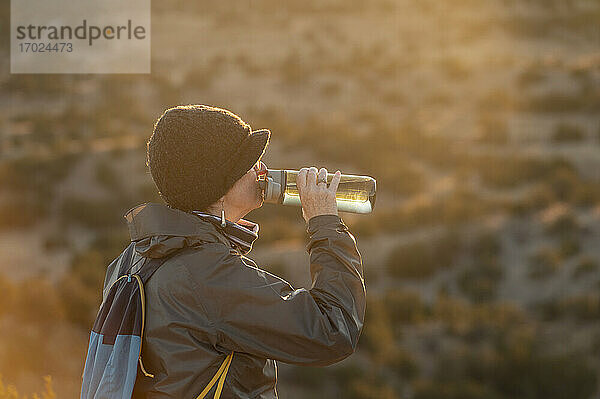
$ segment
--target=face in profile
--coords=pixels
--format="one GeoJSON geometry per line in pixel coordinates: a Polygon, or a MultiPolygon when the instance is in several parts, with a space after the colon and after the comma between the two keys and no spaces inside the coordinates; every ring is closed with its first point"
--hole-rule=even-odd
{"type": "Polygon", "coordinates": [[[261,189],[258,182],[258,176],[266,171],[266,165],[259,160],[252,168],[235,183],[225,197],[225,200],[228,205],[245,211],[245,214],[262,206],[264,199],[264,193],[261,189]]]}

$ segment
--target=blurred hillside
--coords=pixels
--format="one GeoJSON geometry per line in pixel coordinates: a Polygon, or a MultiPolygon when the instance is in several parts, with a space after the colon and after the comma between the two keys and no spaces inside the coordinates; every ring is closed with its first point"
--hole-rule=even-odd
{"type": "MultiPolygon", "coordinates": [[[[600,346],[600,184],[600,2],[596,0],[457,0],[452,2],[391,0],[252,0],[229,4],[222,2],[153,1],[152,20],[152,75],[10,75],[8,51],[8,4],[1,4],[0,122],[0,375],[26,393],[44,390],[42,375],[51,375],[58,398],[77,398],[89,332],[100,301],[105,268],[130,241],[122,214],[140,202],[160,201],[145,165],[145,147],[155,120],[169,106],[192,103],[217,105],[236,112],[255,129],[270,128],[273,137],[264,160],[269,167],[294,169],[310,165],[374,176],[378,182],[377,204],[373,215],[341,215],[356,237],[363,258],[368,295],[367,318],[357,353],[339,364],[326,368],[279,367],[278,391],[281,398],[413,398],[418,399],[599,398],[600,346]]],[[[258,264],[300,286],[309,285],[304,225],[299,209],[266,205],[246,217],[260,224],[260,237],[251,255],[258,264]]]]}

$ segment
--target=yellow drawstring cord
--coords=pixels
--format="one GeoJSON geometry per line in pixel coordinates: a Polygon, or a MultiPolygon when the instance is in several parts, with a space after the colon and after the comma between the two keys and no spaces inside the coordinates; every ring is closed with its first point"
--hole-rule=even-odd
{"type": "Polygon", "coordinates": [[[199,395],[196,399],[203,399],[206,395],[212,388],[219,378],[219,381],[215,392],[214,399],[218,399],[220,397],[222,389],[229,367],[231,363],[234,352],[231,352],[224,360],[219,368],[211,380],[205,388],[199,395]]]}
{"type": "Polygon", "coordinates": [[[147,372],[143,365],[141,357],[141,346],[143,342],[143,336],[145,324],[145,296],[144,287],[140,276],[136,274],[132,275],[135,277],[138,283],[139,287],[140,296],[142,307],[142,322],[140,334],[141,341],[140,344],[140,354],[138,359],[139,361],[140,367],[145,376],[152,378],[154,378],[153,374],[147,372]]]}

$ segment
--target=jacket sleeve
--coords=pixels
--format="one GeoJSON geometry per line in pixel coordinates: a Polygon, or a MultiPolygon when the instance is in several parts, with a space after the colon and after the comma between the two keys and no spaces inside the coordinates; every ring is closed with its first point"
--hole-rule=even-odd
{"type": "Polygon", "coordinates": [[[261,269],[251,259],[229,252],[221,259],[218,270],[218,276],[213,276],[206,286],[219,301],[208,307],[208,313],[213,321],[219,345],[230,350],[247,353],[292,364],[320,366],[328,365],[344,359],[355,351],[364,320],[366,292],[363,277],[362,260],[357,248],[355,240],[342,220],[337,215],[321,215],[309,219],[308,230],[310,238],[306,251],[310,254],[310,269],[312,284],[310,289],[295,289],[286,281],[261,269]]]}

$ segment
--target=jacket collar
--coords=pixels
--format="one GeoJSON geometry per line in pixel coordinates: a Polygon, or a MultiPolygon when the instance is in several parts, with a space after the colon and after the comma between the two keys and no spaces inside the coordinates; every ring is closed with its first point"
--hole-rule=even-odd
{"type": "Polygon", "coordinates": [[[204,242],[221,242],[229,246],[230,244],[226,237],[209,222],[203,220],[192,214],[157,203],[148,202],[136,206],[127,211],[124,217],[127,223],[131,240],[136,242],[136,251],[142,256],[154,258],[162,257],[178,249],[204,242]]]}

